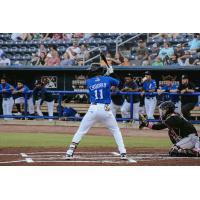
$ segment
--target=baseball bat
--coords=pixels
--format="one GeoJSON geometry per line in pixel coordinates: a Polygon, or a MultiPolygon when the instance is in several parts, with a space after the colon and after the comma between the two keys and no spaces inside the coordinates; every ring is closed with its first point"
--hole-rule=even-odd
{"type": "Polygon", "coordinates": [[[109,69],[110,67],[104,54],[100,51],[100,55],[103,60],[107,66],[109,69]]]}

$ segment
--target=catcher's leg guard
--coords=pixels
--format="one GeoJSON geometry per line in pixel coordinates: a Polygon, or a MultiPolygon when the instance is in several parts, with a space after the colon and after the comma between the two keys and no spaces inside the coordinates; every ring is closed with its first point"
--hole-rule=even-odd
{"type": "Polygon", "coordinates": [[[169,152],[169,156],[173,157],[177,157],[179,154],[179,147],[175,145],[175,146],[172,147],[169,152]]]}
{"type": "Polygon", "coordinates": [[[65,159],[68,160],[72,159],[76,148],[77,148],[78,143],[76,143],[72,142],[69,147],[66,153],[66,155],[65,159]]]}

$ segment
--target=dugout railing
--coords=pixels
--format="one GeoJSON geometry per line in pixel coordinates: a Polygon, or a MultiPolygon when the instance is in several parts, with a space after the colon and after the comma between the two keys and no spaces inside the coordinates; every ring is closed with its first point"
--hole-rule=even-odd
{"type": "MultiPolygon", "coordinates": [[[[53,94],[53,95],[57,97],[58,112],[52,117],[47,116],[47,115],[42,116],[34,115],[36,116],[30,115],[28,113],[28,103],[27,94],[33,93],[32,92],[31,90],[30,92],[25,94],[24,113],[23,115],[0,115],[0,118],[9,118],[22,119],[20,118],[29,119],[60,119],[62,116],[62,108],[61,110],[62,104],[62,100],[64,95],[68,95],[87,94],[88,96],[88,92],[84,91],[85,92],[79,91],[47,91],[49,92],[53,94]]],[[[129,95],[130,97],[130,118],[116,118],[118,122],[119,121],[131,121],[135,120],[133,117],[133,111],[134,113],[133,106],[134,95],[139,95],[142,93],[140,92],[114,92],[111,94],[124,95],[129,95]]],[[[174,93],[163,92],[162,94],[172,96],[172,95],[179,96],[185,96],[183,95],[190,96],[200,96],[200,92],[190,93],[186,94],[174,93]]],[[[82,119],[84,117],[67,117],[68,120],[74,120],[78,121],[82,119]]],[[[192,123],[195,124],[200,124],[200,120],[192,120],[192,123]]],[[[156,92],[152,93],[144,93],[144,95],[147,94],[153,94],[157,96],[158,96],[158,93],[156,92]]],[[[158,120],[149,120],[152,121],[160,121],[158,120]]],[[[0,91],[1,94],[3,92],[1,91],[0,91]]]]}

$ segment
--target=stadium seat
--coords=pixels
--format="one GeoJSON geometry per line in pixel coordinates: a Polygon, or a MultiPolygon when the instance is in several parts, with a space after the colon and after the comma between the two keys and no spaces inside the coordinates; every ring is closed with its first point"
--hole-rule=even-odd
{"type": "Polygon", "coordinates": [[[60,46],[57,48],[58,52],[65,52],[66,51],[66,47],[62,46],[60,46]]]}
{"type": "Polygon", "coordinates": [[[18,52],[18,47],[15,46],[10,48],[10,52],[18,52]]]}
{"type": "Polygon", "coordinates": [[[27,47],[23,46],[21,48],[20,46],[19,52],[27,52],[28,51],[27,47]]]}
{"type": "Polygon", "coordinates": [[[10,49],[6,46],[2,46],[1,48],[4,52],[8,52],[8,49],[10,49]]]}

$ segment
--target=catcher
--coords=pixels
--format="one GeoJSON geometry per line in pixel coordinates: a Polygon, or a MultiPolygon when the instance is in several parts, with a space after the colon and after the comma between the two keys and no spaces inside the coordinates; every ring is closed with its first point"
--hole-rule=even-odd
{"type": "Polygon", "coordinates": [[[199,140],[198,134],[196,129],[188,120],[184,118],[181,114],[174,112],[175,108],[175,106],[173,102],[167,101],[165,102],[164,102],[159,106],[159,110],[161,122],[157,123],[152,123],[147,121],[147,120],[144,116],[140,114],[140,124],[139,128],[142,129],[143,127],[147,127],[152,129],[155,130],[159,130],[167,128],[169,129],[168,133],[171,141],[174,145],[170,148],[169,155],[173,157],[200,157],[199,140]]]}

